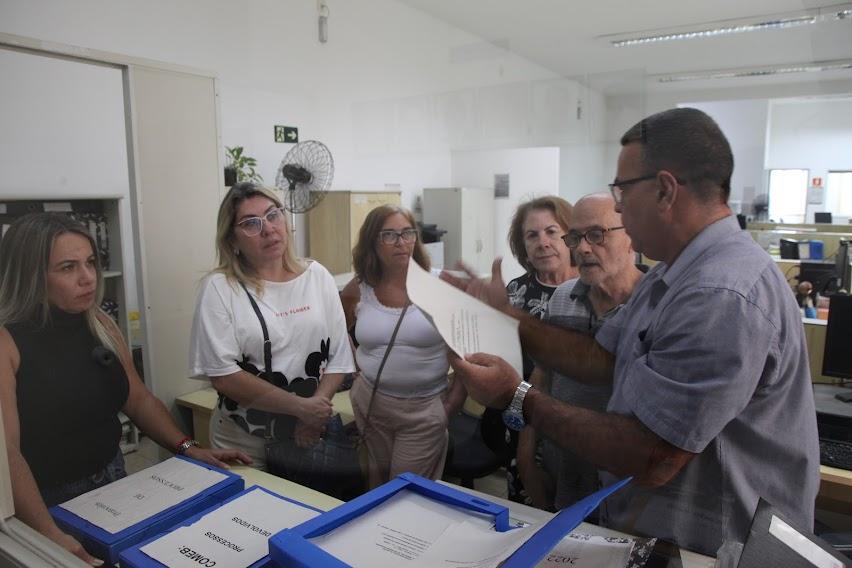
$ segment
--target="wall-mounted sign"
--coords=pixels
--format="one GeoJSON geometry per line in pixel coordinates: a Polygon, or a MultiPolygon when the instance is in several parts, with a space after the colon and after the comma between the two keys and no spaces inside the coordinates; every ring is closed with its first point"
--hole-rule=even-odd
{"type": "Polygon", "coordinates": [[[807,193],[807,204],[822,204],[824,201],[824,188],[817,186],[812,186],[807,193]]]}
{"type": "Polygon", "coordinates": [[[509,197],[510,182],[510,178],[509,174],[494,174],[494,184],[495,198],[505,198],[509,197]]]}
{"type": "Polygon", "coordinates": [[[274,134],[275,142],[280,143],[298,143],[298,127],[293,127],[278,125],[274,125],[274,134]]]}
{"type": "Polygon", "coordinates": [[[822,186],[822,178],[820,177],[813,177],[812,180],[811,186],[815,188],[823,187],[822,186]]]}

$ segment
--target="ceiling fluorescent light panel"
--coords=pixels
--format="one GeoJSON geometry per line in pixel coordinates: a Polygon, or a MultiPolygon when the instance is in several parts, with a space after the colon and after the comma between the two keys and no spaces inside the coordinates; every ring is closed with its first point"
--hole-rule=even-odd
{"type": "Polygon", "coordinates": [[[769,76],[796,73],[847,70],[852,70],[852,59],[848,60],[842,60],[807,63],[796,63],[764,67],[745,68],[669,74],[652,75],[651,79],[659,83],[667,83],[687,81],[769,76]]]}
{"type": "Polygon", "coordinates": [[[815,24],[825,21],[852,20],[852,4],[843,4],[824,8],[732,20],[725,20],[644,32],[633,32],[601,36],[598,38],[608,41],[613,47],[627,47],[671,41],[688,40],[751,32],[787,29],[815,24]]]}

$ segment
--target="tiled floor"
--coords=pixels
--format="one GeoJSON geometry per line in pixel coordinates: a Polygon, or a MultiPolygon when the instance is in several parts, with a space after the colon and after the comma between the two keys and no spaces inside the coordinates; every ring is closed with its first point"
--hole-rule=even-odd
{"type": "Polygon", "coordinates": [[[149,438],[145,437],[141,437],[137,450],[124,455],[125,464],[125,468],[128,474],[132,474],[151,466],[161,461],[160,451],[160,447],[149,438]]]}

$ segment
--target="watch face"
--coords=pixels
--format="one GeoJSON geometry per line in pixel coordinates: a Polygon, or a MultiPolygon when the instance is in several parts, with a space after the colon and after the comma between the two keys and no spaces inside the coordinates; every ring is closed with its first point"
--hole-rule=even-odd
{"type": "Polygon", "coordinates": [[[525,427],[525,423],[523,417],[507,409],[502,415],[503,420],[507,427],[514,430],[519,431],[525,427]]]}

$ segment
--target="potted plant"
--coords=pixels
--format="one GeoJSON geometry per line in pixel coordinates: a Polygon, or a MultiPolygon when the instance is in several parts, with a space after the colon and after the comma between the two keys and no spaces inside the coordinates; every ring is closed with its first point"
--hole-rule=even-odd
{"type": "Polygon", "coordinates": [[[246,181],[259,182],[263,181],[262,176],[255,170],[257,163],[255,159],[245,154],[243,146],[237,146],[233,147],[226,147],[226,152],[228,159],[228,163],[225,167],[225,186],[231,186],[238,182],[246,181]]]}

